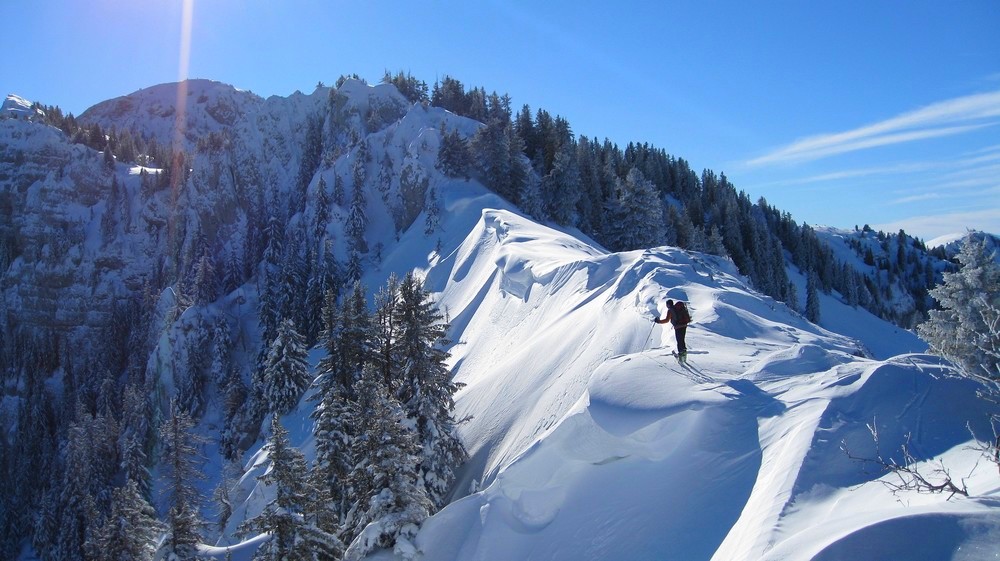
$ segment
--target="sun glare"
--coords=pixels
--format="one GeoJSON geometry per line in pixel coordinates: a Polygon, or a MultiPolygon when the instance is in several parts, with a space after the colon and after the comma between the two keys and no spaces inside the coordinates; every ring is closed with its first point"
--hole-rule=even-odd
{"type": "Polygon", "coordinates": [[[178,69],[178,97],[176,107],[176,118],[174,130],[174,145],[176,150],[180,150],[185,133],[187,84],[189,69],[191,45],[191,35],[194,4],[194,0],[183,0],[178,69]]]}

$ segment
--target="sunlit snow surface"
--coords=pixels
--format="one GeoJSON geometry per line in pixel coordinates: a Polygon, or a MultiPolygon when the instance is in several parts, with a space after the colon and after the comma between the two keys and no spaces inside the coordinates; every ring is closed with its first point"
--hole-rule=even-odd
{"type": "Polygon", "coordinates": [[[864,343],[815,327],[779,303],[750,291],[728,261],[668,248],[612,255],[508,211],[484,209],[463,241],[434,257],[426,277],[454,323],[452,355],[457,380],[467,385],[457,396],[458,417],[472,416],[459,430],[472,456],[458,493],[479,486],[425,523],[417,543],[427,560],[584,559],[994,559],[1000,543],[997,470],[967,448],[967,420],[985,438],[984,410],[969,383],[947,377],[949,371],[936,357],[908,352],[923,350],[915,336],[825,297],[823,315],[850,318],[864,343]],[[883,453],[897,449],[909,435],[911,450],[921,459],[941,458],[954,477],[964,479],[974,498],[946,501],[943,495],[892,494],[842,451],[844,443],[857,455],[874,455],[869,423],[878,425],[883,453]],[[680,365],[670,352],[675,345],[670,327],[651,324],[667,297],[689,301],[695,322],[688,331],[689,365],[680,365]],[[860,357],[872,347],[877,347],[880,359],[860,357]]]}

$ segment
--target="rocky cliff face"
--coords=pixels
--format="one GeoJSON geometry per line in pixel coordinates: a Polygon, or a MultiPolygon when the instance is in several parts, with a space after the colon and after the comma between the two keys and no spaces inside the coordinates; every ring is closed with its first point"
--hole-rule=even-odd
{"type": "MultiPolygon", "coordinates": [[[[95,105],[76,120],[85,131],[99,131],[111,144],[127,135],[135,155],[124,159],[90,147],[103,141],[80,143],[81,133],[69,134],[47,123],[44,112],[19,97],[5,104],[0,119],[0,309],[8,333],[29,332],[36,338],[46,333],[94,332],[109,325],[115,307],[132,302],[151,311],[166,287],[175,293],[179,309],[194,304],[204,307],[246,283],[256,292],[269,221],[277,221],[283,241],[291,241],[302,256],[324,254],[332,261],[347,262],[353,249],[345,231],[356,183],[363,195],[365,219],[363,265],[376,263],[381,250],[392,243],[398,232],[412,225],[434,195],[431,186],[441,178],[435,167],[440,128],[444,126],[471,135],[479,124],[444,111],[411,104],[391,85],[370,86],[350,79],[336,88],[321,87],[312,93],[265,99],[217,82],[196,80],[160,85],[95,105]],[[210,264],[212,289],[207,301],[194,296],[206,258],[210,264]]],[[[73,337],[85,349],[87,338],[73,337]]]]}
{"type": "Polygon", "coordinates": [[[0,242],[4,247],[3,293],[10,315],[9,320],[17,324],[48,329],[68,329],[76,326],[101,324],[114,292],[99,288],[109,272],[114,270],[122,280],[131,274],[120,274],[126,263],[103,250],[93,225],[103,211],[114,173],[104,167],[99,154],[69,142],[61,131],[52,127],[23,119],[0,119],[0,242]]]}

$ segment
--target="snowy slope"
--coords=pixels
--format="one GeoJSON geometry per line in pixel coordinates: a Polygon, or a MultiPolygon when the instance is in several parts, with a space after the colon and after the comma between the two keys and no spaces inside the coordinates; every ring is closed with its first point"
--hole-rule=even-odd
{"type": "MultiPolygon", "coordinates": [[[[459,416],[473,416],[460,430],[472,456],[462,486],[478,484],[482,490],[459,500],[426,522],[418,543],[427,559],[756,559],[865,558],[865,548],[946,518],[947,530],[910,537],[909,558],[937,559],[941,550],[982,547],[996,537],[988,525],[999,521],[995,481],[981,469],[969,483],[975,499],[947,502],[941,496],[895,499],[839,449],[845,440],[855,453],[872,452],[865,422],[879,424],[883,448],[897,448],[909,432],[919,458],[946,455],[946,464],[968,470],[966,419],[986,433],[972,386],[939,376],[947,370],[936,358],[910,354],[882,361],[859,357],[859,343],[813,326],[786,308],[747,289],[728,263],[668,248],[612,255],[508,211],[484,209],[464,241],[427,269],[428,286],[437,291],[454,324],[452,355],[457,379],[467,385],[457,398],[459,416]],[[685,368],[669,355],[673,334],[649,321],[667,296],[690,301],[696,324],[689,330],[690,364],[685,368]]],[[[884,329],[886,324],[868,316],[868,334],[881,327],[885,347],[907,348],[912,336],[884,329]]]]}

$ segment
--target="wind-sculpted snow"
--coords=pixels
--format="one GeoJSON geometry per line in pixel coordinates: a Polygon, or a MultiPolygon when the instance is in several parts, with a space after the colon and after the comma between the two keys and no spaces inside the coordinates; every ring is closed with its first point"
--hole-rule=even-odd
{"type": "MultiPolygon", "coordinates": [[[[941,552],[979,546],[994,534],[983,526],[998,519],[989,496],[997,487],[981,474],[968,480],[974,498],[947,502],[943,496],[920,496],[920,511],[896,499],[841,448],[843,442],[860,455],[875,453],[867,424],[878,425],[884,449],[897,449],[907,440],[919,460],[941,457],[958,467],[969,468],[967,419],[982,432],[982,409],[970,385],[946,376],[949,368],[937,359],[916,354],[880,361],[862,357],[866,344],[817,328],[783,305],[750,290],[728,262],[668,248],[612,254],[505,210],[485,210],[464,241],[429,269],[443,305],[453,313],[455,378],[468,385],[457,395],[458,417],[473,417],[459,429],[472,457],[460,486],[478,489],[426,521],[417,543],[427,560],[568,559],[795,559],[890,558],[864,556],[871,541],[928,541],[929,547],[907,546],[908,559],[937,559],[941,552]],[[694,321],[688,331],[688,365],[680,364],[670,352],[675,344],[669,326],[653,326],[667,297],[689,301],[694,321]],[[911,534],[941,519],[941,531],[911,534]],[[824,532],[830,513],[836,513],[837,531],[824,532]],[[840,506],[854,500],[854,510],[840,506]]],[[[886,328],[884,348],[907,348],[912,339],[886,328]]],[[[882,322],[869,316],[869,331],[882,322]]]]}

